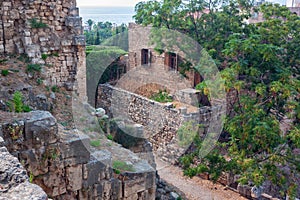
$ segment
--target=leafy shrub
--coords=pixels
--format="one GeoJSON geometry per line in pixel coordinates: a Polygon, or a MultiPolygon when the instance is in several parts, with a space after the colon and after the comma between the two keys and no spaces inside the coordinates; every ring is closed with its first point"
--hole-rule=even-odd
{"type": "Polygon", "coordinates": [[[0,64],[4,63],[9,60],[5,59],[0,59],[0,64]]]}
{"type": "Polygon", "coordinates": [[[30,62],[30,58],[25,54],[21,54],[18,58],[18,60],[22,62],[29,63],[30,62]]]}
{"type": "Polygon", "coordinates": [[[127,171],[134,172],[135,171],[132,165],[125,163],[127,162],[117,160],[115,161],[113,161],[113,169],[116,170],[123,171],[127,171]]]}
{"type": "Polygon", "coordinates": [[[3,76],[7,76],[9,73],[9,71],[7,70],[2,70],[1,73],[3,76]]]}
{"type": "Polygon", "coordinates": [[[14,111],[18,113],[23,112],[23,101],[22,103],[23,96],[21,92],[20,91],[16,91],[13,96],[14,111]]]}
{"type": "Polygon", "coordinates": [[[188,121],[190,122],[186,122],[178,129],[177,133],[177,137],[179,142],[179,145],[182,147],[186,147],[192,143],[193,142],[194,142],[196,136],[198,136],[198,127],[199,125],[197,123],[193,121],[188,121]]]}
{"type": "Polygon", "coordinates": [[[42,54],[42,56],[41,56],[44,61],[48,58],[48,55],[46,54],[42,54]]]}
{"type": "Polygon", "coordinates": [[[37,85],[41,85],[43,82],[44,81],[40,78],[39,77],[36,81],[37,85]]]}
{"type": "Polygon", "coordinates": [[[161,91],[161,90],[157,93],[152,95],[150,98],[151,99],[158,102],[162,103],[171,102],[173,101],[172,97],[170,96],[169,95],[166,91],[167,90],[161,91]]]}
{"type": "Polygon", "coordinates": [[[59,57],[59,56],[58,52],[55,52],[51,54],[51,56],[58,57],[59,57]]]}
{"type": "Polygon", "coordinates": [[[33,183],[34,177],[33,173],[31,171],[29,177],[29,182],[32,183],[33,183]]]}
{"type": "Polygon", "coordinates": [[[8,107],[10,111],[10,112],[14,112],[13,111],[17,113],[26,112],[31,112],[32,110],[29,105],[24,105],[23,102],[23,96],[21,92],[20,91],[16,91],[13,95],[13,100],[11,101],[6,102],[6,104],[8,107]]]}
{"type": "Polygon", "coordinates": [[[31,106],[25,105],[24,104],[22,108],[23,112],[31,112],[33,110],[29,107],[31,106]]]}
{"type": "Polygon", "coordinates": [[[55,85],[56,86],[52,86],[51,89],[52,92],[59,92],[59,87],[55,85]]]}
{"type": "Polygon", "coordinates": [[[29,72],[40,72],[41,70],[42,69],[40,64],[28,64],[27,67],[26,71],[29,72]]]}
{"type": "Polygon", "coordinates": [[[92,140],[91,142],[90,140],[90,145],[94,147],[99,147],[101,144],[100,140],[92,140]]]}
{"type": "Polygon", "coordinates": [[[112,140],[113,140],[113,137],[110,133],[108,136],[107,134],[107,139],[112,140]]]}
{"type": "Polygon", "coordinates": [[[48,26],[48,25],[44,23],[40,20],[39,21],[35,18],[31,19],[30,22],[31,28],[47,28],[48,26]]]}

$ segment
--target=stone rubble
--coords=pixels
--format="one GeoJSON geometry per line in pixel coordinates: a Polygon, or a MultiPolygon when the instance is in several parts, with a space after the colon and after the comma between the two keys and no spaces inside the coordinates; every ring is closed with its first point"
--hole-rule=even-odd
{"type": "MultiPolygon", "coordinates": [[[[27,114],[21,115],[17,118],[6,121],[0,124],[0,136],[4,140],[0,140],[0,144],[5,147],[18,158],[27,171],[22,168],[21,172],[17,170],[11,172],[15,176],[19,174],[24,175],[17,179],[16,183],[24,182],[25,178],[27,181],[26,171],[29,173],[33,182],[41,187],[53,200],[66,199],[70,200],[107,199],[105,200],[116,199],[132,200],[135,199],[155,199],[155,195],[156,185],[154,180],[156,175],[155,171],[146,161],[142,161],[133,153],[121,147],[118,148],[116,152],[111,153],[106,150],[95,150],[90,148],[90,139],[86,135],[74,130],[67,131],[58,125],[55,118],[48,112],[42,111],[34,111],[27,114]],[[136,172],[125,172],[116,177],[112,168],[112,154],[121,154],[122,150],[126,155],[137,158],[137,164],[133,163],[136,172]]],[[[18,186],[25,189],[24,194],[31,195],[31,189],[24,186],[18,186]]],[[[0,167],[4,174],[10,172],[9,168],[0,167]]],[[[15,195],[18,197],[17,191],[12,190],[11,196],[15,195]]],[[[14,186],[14,181],[10,186],[5,186],[6,188],[14,186]]],[[[21,167],[20,162],[17,166],[21,167]]],[[[2,192],[0,196],[4,196],[2,192]]],[[[16,158],[13,159],[18,162],[16,158]]]]}

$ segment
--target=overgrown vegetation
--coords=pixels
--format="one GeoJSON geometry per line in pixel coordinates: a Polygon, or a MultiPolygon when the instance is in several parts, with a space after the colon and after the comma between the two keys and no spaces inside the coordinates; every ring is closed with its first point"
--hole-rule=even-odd
{"type": "Polygon", "coordinates": [[[127,164],[127,163],[123,161],[115,160],[114,162],[113,160],[113,164],[112,166],[115,172],[116,173],[118,174],[123,171],[133,172],[135,171],[133,165],[129,164],[127,164]]]}
{"type": "MultiPolygon", "coordinates": [[[[185,167],[185,174],[193,176],[203,172],[208,172],[214,180],[218,179],[222,171],[241,175],[239,181],[244,184],[251,183],[260,186],[267,180],[271,181],[280,188],[280,195],[284,197],[288,196],[292,199],[300,186],[294,186],[300,171],[300,155],[294,153],[300,146],[300,89],[300,50],[299,46],[300,40],[300,20],[298,16],[290,12],[287,7],[266,3],[254,9],[251,1],[226,1],[221,5],[216,1],[175,1],[167,0],[142,2],[136,5],[135,21],[140,24],[177,30],[188,35],[200,44],[214,60],[217,66],[221,71],[221,75],[225,82],[225,89],[234,93],[236,100],[232,102],[233,108],[226,120],[224,132],[229,138],[227,142],[219,144],[219,148],[225,149],[230,160],[225,160],[223,155],[216,149],[204,158],[198,158],[199,150],[181,159],[185,167]],[[253,11],[263,13],[265,21],[255,24],[244,23],[252,16],[253,11]],[[286,132],[280,129],[283,118],[288,118],[290,122],[286,132]],[[200,160],[201,164],[195,165],[194,160],[200,160]],[[283,169],[290,168],[288,176],[283,169]],[[189,14],[203,12],[197,16],[189,14]]],[[[209,95],[216,91],[208,89],[209,79],[197,86],[204,94],[209,95]]],[[[197,147],[201,148],[201,142],[197,147]]]]}
{"type": "Polygon", "coordinates": [[[0,64],[7,62],[7,59],[0,59],[0,64]]]}
{"type": "Polygon", "coordinates": [[[39,21],[35,18],[34,18],[30,20],[30,24],[31,28],[46,28],[49,26],[47,24],[43,23],[41,19],[39,21]]]}
{"type": "Polygon", "coordinates": [[[89,99],[93,99],[95,94],[96,89],[98,85],[98,83],[103,83],[115,78],[117,78],[117,74],[119,73],[118,68],[118,67],[115,63],[118,61],[119,57],[126,54],[127,52],[117,47],[111,46],[88,46],[86,49],[87,59],[86,63],[87,71],[87,85],[88,91],[87,91],[89,99]]]}
{"type": "MultiPolygon", "coordinates": [[[[116,27],[110,22],[98,22],[96,23],[90,19],[85,23],[88,25],[89,29],[88,31],[87,29],[84,33],[86,37],[86,41],[87,45],[98,45],[103,44],[103,42],[112,37],[119,34],[120,33],[126,32],[128,29],[126,24],[121,24],[120,26],[116,26],[116,27]]],[[[122,42],[120,41],[115,41],[118,42],[122,42]]]]}
{"type": "Polygon", "coordinates": [[[98,140],[92,140],[90,141],[90,145],[94,147],[100,147],[101,146],[101,142],[98,138],[98,140]]]}
{"type": "Polygon", "coordinates": [[[28,64],[26,70],[28,72],[32,73],[37,72],[41,72],[42,67],[41,66],[40,64],[28,64]]]}
{"type": "Polygon", "coordinates": [[[60,91],[59,87],[55,85],[51,87],[51,91],[55,93],[60,91]]]}
{"type": "Polygon", "coordinates": [[[48,58],[48,54],[42,54],[42,56],[41,56],[44,61],[48,58]]]}
{"type": "Polygon", "coordinates": [[[28,105],[24,105],[23,102],[23,96],[21,92],[20,91],[16,91],[13,95],[13,100],[7,102],[7,106],[8,106],[10,111],[13,112],[19,113],[24,112],[30,112],[31,110],[31,109],[28,105]]]}
{"type": "Polygon", "coordinates": [[[166,90],[159,90],[159,92],[155,94],[154,94],[149,98],[151,99],[158,102],[163,103],[172,102],[173,100],[172,96],[170,96],[166,90]]]}
{"type": "Polygon", "coordinates": [[[39,85],[43,84],[43,79],[39,78],[38,77],[36,81],[37,85],[39,85]]]}
{"type": "Polygon", "coordinates": [[[9,73],[9,71],[7,70],[1,70],[1,75],[3,76],[7,76],[9,73]]]}

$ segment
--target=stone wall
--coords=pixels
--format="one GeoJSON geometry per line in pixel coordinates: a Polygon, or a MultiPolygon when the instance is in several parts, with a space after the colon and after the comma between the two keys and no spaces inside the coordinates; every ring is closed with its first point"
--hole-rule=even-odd
{"type": "Polygon", "coordinates": [[[79,131],[68,131],[58,126],[55,119],[49,112],[39,111],[35,111],[28,114],[17,115],[12,113],[8,114],[1,113],[0,122],[0,136],[5,140],[0,144],[5,146],[10,152],[20,160],[21,164],[25,167],[33,182],[38,185],[46,192],[48,196],[56,200],[68,199],[69,200],[78,199],[76,200],[99,199],[109,200],[114,199],[135,200],[154,199],[156,186],[155,181],[156,174],[154,169],[146,162],[141,161],[134,166],[135,172],[123,172],[119,175],[114,173],[112,167],[112,154],[123,153],[130,157],[134,157],[134,154],[123,148],[119,147],[116,151],[112,153],[106,150],[99,150],[90,148],[90,139],[79,131]]]}
{"type": "MultiPolygon", "coordinates": [[[[183,108],[174,108],[170,103],[164,104],[150,100],[139,95],[106,84],[98,86],[97,107],[101,107],[105,109],[109,116],[122,121],[119,125],[125,127],[127,125],[138,124],[142,125],[142,130],[139,134],[128,133],[134,136],[148,139],[152,143],[155,153],[161,156],[165,160],[172,162],[175,162],[185,151],[185,149],[178,146],[178,140],[176,136],[177,130],[186,122],[190,122],[203,124],[204,128],[209,125],[212,111],[215,108],[203,107],[193,112],[187,112],[187,109],[183,108]],[[125,122],[125,126],[121,124],[125,122]]],[[[203,134],[200,129],[198,134],[203,134]]]]}
{"type": "Polygon", "coordinates": [[[15,0],[11,1],[5,0],[0,0],[0,54],[4,55],[21,54],[27,55],[33,63],[39,63],[44,65],[43,72],[46,78],[46,84],[52,85],[63,86],[71,90],[76,90],[82,97],[86,96],[85,49],[85,40],[83,34],[82,24],[78,9],[76,6],[76,0],[66,0],[62,1],[50,0],[45,1],[39,0],[35,1],[23,0],[15,0]],[[36,19],[36,24],[32,23],[32,19],[36,19]],[[38,23],[44,25],[42,28],[38,23]]]}
{"type": "Polygon", "coordinates": [[[8,200],[6,199],[12,200],[27,199],[46,200],[48,199],[46,193],[38,186],[30,183],[29,177],[28,177],[27,173],[18,160],[18,159],[12,156],[5,147],[2,146],[4,141],[2,137],[0,137],[0,178],[0,200],[8,200]]]}

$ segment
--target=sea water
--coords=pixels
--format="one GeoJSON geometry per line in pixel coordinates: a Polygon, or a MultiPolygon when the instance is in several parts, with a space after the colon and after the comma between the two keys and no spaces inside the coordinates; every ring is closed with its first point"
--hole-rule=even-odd
{"type": "Polygon", "coordinates": [[[87,20],[90,19],[94,21],[95,23],[100,22],[106,22],[106,21],[110,22],[115,25],[120,25],[123,23],[127,24],[130,22],[134,22],[133,15],[135,14],[134,12],[134,8],[132,7],[79,7],[79,11],[82,18],[83,25],[86,25],[87,20]]]}

